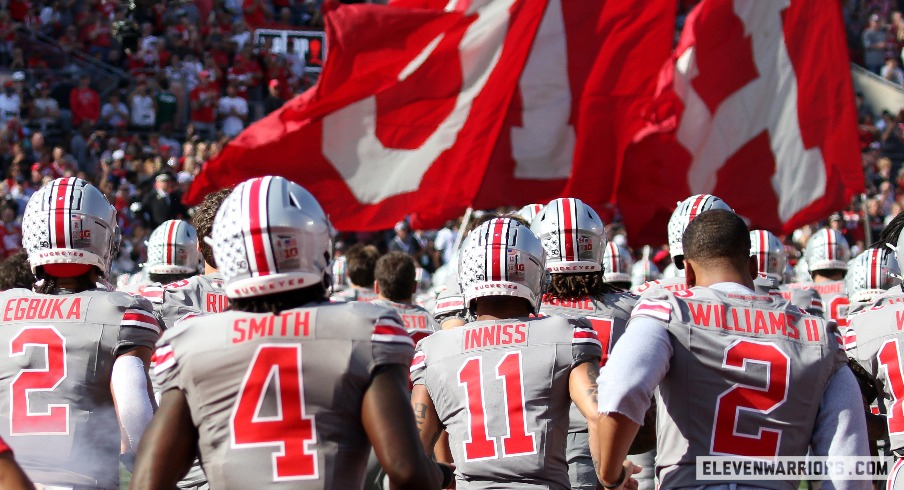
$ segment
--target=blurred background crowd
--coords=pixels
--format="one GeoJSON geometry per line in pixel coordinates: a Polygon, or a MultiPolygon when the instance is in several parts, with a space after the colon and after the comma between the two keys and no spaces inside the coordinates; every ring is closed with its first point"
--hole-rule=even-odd
{"type": "MultiPolygon", "coordinates": [[[[145,259],[144,242],[154,227],[168,219],[188,217],[190,212],[181,202],[181,196],[205,162],[250,123],[279,108],[285,102],[313,85],[323,61],[321,0],[208,0],[144,1],[129,13],[129,2],[118,0],[0,0],[0,249],[0,259],[21,248],[20,220],[27,198],[49,178],[74,175],[95,183],[117,208],[125,242],[114,269],[117,273],[132,274],[145,259]],[[137,40],[125,47],[117,31],[126,17],[134,18],[137,40]]],[[[862,160],[867,193],[854,199],[847,208],[783,238],[793,262],[812,230],[826,222],[843,231],[855,250],[863,248],[904,205],[904,111],[877,113],[858,96],[862,160]]],[[[843,3],[851,59],[893,84],[904,85],[904,0],[848,0],[843,3]]],[[[405,221],[384,232],[342,233],[338,239],[339,250],[358,242],[374,244],[382,251],[400,250],[414,256],[426,272],[435,271],[450,259],[459,221],[450,221],[442,230],[410,230],[405,221]]],[[[611,239],[630,247],[639,259],[645,244],[650,260],[663,271],[670,261],[663,245],[631,243],[617,219],[609,225],[611,239]]],[[[677,0],[679,9],[676,38],[696,0],[677,0]]]]}

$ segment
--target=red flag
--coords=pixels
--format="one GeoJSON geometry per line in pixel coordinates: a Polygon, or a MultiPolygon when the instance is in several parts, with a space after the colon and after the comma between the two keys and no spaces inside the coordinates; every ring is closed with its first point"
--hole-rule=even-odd
{"type": "Polygon", "coordinates": [[[566,196],[581,198],[604,216],[614,196],[624,150],[643,123],[642,109],[653,97],[660,65],[668,59],[674,34],[675,2],[671,0],[633,1],[584,1],[562,2],[552,0],[548,6],[508,113],[483,184],[474,204],[475,208],[489,208],[502,205],[521,205],[566,196]]]}
{"type": "Polygon", "coordinates": [[[815,0],[717,0],[704,0],[689,16],[672,60],[662,69],[656,99],[648,111],[649,122],[628,148],[618,191],[618,199],[631,240],[636,243],[664,243],[668,218],[677,201],[698,192],[718,195],[750,222],[751,226],[785,234],[844,207],[852,195],[863,190],[863,180],[857,136],[857,118],[839,2],[815,0]]]}
{"type": "Polygon", "coordinates": [[[258,175],[279,174],[302,184],[316,196],[339,230],[372,230],[389,228],[404,215],[416,211],[424,226],[437,225],[471,204],[484,172],[506,111],[547,2],[540,0],[484,0],[466,13],[367,5],[342,6],[326,14],[325,19],[330,58],[316,87],[253,125],[228,144],[219,155],[206,164],[185,198],[188,203],[199,202],[206,193],[258,175]]]}

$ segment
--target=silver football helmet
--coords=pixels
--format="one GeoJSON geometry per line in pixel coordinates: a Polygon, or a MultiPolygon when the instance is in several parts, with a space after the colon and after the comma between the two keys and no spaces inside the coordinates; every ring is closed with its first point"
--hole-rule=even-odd
{"type": "Polygon", "coordinates": [[[662,276],[660,271],[650,257],[652,249],[648,246],[644,246],[642,258],[634,263],[632,267],[631,278],[632,287],[637,287],[649,281],[660,279],[662,276]]]}
{"type": "Polygon", "coordinates": [[[540,298],[549,280],[545,262],[545,251],[538,238],[526,227],[517,221],[509,218],[496,218],[482,224],[470,232],[459,257],[459,279],[466,306],[470,305],[475,298],[490,296],[515,296],[528,300],[534,313],[539,312],[540,298]]]}
{"type": "Polygon", "coordinates": [[[885,291],[901,283],[901,271],[892,251],[887,247],[867,249],[852,260],[845,278],[845,283],[848,294],[852,302],[871,302],[885,291]]]}
{"type": "Polygon", "coordinates": [[[602,270],[603,253],[607,242],[605,225],[594,210],[579,199],[573,198],[560,198],[549,202],[532,221],[531,230],[541,242],[546,252],[548,270],[553,274],[591,272],[602,270]]]}
{"type": "Polygon", "coordinates": [[[608,283],[618,282],[631,283],[631,274],[634,261],[629,251],[613,242],[608,242],[605,247],[603,257],[604,281],[608,283]]]}
{"type": "Polygon", "coordinates": [[[331,224],[316,199],[304,188],[282,177],[267,176],[248,180],[238,185],[220,207],[214,221],[211,243],[217,263],[226,283],[226,295],[231,298],[260,296],[322,284],[329,287],[332,253],[331,224]]]}
{"type": "Polygon", "coordinates": [[[721,209],[734,212],[721,198],[707,194],[699,194],[690,197],[678,203],[668,222],[668,239],[669,251],[673,261],[679,269],[683,269],[683,245],[682,240],[683,234],[690,222],[700,214],[711,209],[721,209]]]}
{"type": "Polygon", "coordinates": [[[836,230],[828,228],[824,228],[815,232],[807,242],[805,249],[805,255],[808,268],[810,272],[833,269],[844,270],[848,270],[848,262],[850,259],[850,248],[846,240],[840,232],[836,230]]]}
{"type": "Polygon", "coordinates": [[[147,242],[147,261],[144,266],[145,271],[152,274],[184,274],[197,273],[203,260],[198,246],[198,237],[196,229],[186,221],[180,220],[167,220],[153,231],[147,242]]]}
{"type": "Polygon", "coordinates": [[[757,259],[759,273],[765,275],[780,284],[783,282],[785,269],[787,262],[785,251],[783,245],[777,236],[766,230],[752,230],[750,234],[751,248],[749,253],[757,259]]]}
{"type": "Polygon", "coordinates": [[[524,206],[517,211],[512,213],[524,219],[529,223],[533,221],[537,214],[544,208],[544,204],[529,204],[524,206]]]}
{"type": "Polygon", "coordinates": [[[27,204],[23,218],[23,245],[27,252],[31,268],[34,273],[37,267],[55,264],[77,264],[95,266],[105,275],[109,275],[109,268],[118,248],[121,236],[116,218],[116,210],[99,190],[89,183],[81,179],[70,177],[56,179],[42,187],[32,195],[27,204]]]}

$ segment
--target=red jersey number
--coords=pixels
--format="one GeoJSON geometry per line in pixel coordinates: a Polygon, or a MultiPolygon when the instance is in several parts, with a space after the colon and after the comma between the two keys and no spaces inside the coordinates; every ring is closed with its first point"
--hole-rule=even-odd
{"type": "Polygon", "coordinates": [[[273,454],[273,481],[303,480],[319,478],[316,450],[307,447],[316,442],[314,417],[305,414],[302,369],[302,351],[300,345],[282,345],[264,344],[259,346],[242,384],[231,418],[232,446],[236,448],[269,447],[275,446],[279,448],[273,454]],[[259,415],[259,410],[272,383],[277,387],[277,415],[259,415]]]}
{"type": "MultiPolygon", "coordinates": [[[[532,454],[537,451],[535,436],[527,431],[527,423],[524,412],[524,396],[521,351],[514,351],[506,354],[495,367],[496,379],[502,379],[506,410],[501,413],[491,415],[505,417],[509,435],[502,438],[503,457],[532,454]]],[[[465,461],[472,461],[497,458],[496,438],[488,438],[487,415],[484,393],[481,356],[468,358],[458,372],[459,385],[464,387],[469,424],[469,433],[464,442],[465,461]]]]}
{"type": "Polygon", "coordinates": [[[25,435],[64,435],[69,433],[69,405],[65,403],[55,404],[48,404],[45,410],[40,410],[29,403],[29,394],[37,392],[51,392],[57,388],[67,376],[65,340],[58,330],[51,326],[28,326],[19,331],[10,341],[10,357],[26,355],[29,350],[36,351],[37,356],[43,355],[46,361],[43,367],[22,369],[11,382],[11,405],[10,409],[11,429],[10,436],[25,435]]]}
{"type": "Polygon", "coordinates": [[[711,450],[713,454],[730,455],[749,457],[773,457],[778,455],[781,430],[760,427],[758,434],[744,434],[738,432],[738,417],[749,417],[772,412],[787,400],[790,369],[789,371],[790,358],[773,343],[747,340],[738,340],[725,349],[722,367],[730,370],[747,371],[747,364],[760,364],[765,367],[766,375],[762,387],[738,383],[721,394],[717,399],[715,420],[712,437],[711,450]]]}
{"type": "Polygon", "coordinates": [[[891,389],[893,397],[887,415],[887,421],[888,429],[890,434],[897,434],[904,433],[904,389],[904,376],[902,376],[901,361],[901,354],[899,348],[899,344],[897,339],[890,339],[885,342],[878,352],[878,358],[880,367],[885,369],[886,372],[887,384],[891,389]]]}

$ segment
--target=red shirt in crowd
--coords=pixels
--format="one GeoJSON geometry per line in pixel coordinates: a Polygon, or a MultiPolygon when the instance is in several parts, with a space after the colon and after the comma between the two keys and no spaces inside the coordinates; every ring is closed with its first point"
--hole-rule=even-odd
{"type": "Polygon", "coordinates": [[[78,126],[84,120],[96,121],[100,115],[100,100],[97,92],[90,88],[83,89],[76,87],[70,93],[70,107],[72,114],[72,119],[73,125],[78,126]]]}
{"type": "Polygon", "coordinates": [[[264,8],[259,4],[259,0],[243,0],[243,8],[245,20],[250,27],[258,27],[264,24],[266,21],[264,8]]]}
{"type": "Polygon", "coordinates": [[[215,108],[219,95],[219,91],[214,84],[209,83],[204,85],[199,85],[190,92],[190,99],[192,103],[191,118],[192,121],[211,123],[215,123],[215,108]],[[208,101],[209,105],[198,104],[196,109],[195,102],[208,101]]]}
{"type": "Polygon", "coordinates": [[[10,0],[8,5],[9,15],[12,20],[19,22],[24,21],[26,16],[31,8],[31,2],[26,0],[10,0]]]}

